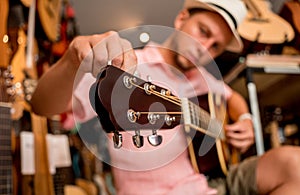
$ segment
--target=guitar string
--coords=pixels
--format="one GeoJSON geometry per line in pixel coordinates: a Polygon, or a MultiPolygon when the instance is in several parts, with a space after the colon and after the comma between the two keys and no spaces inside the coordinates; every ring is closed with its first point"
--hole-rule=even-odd
{"type": "MultiPolygon", "coordinates": [[[[196,104],[188,100],[189,112],[193,119],[193,121],[189,125],[193,128],[203,133],[213,137],[218,138],[219,136],[220,135],[216,134],[208,129],[210,122],[211,117],[210,116],[209,112],[196,105],[196,104]],[[196,115],[193,113],[197,113],[196,115]],[[201,122],[203,122],[202,124],[201,126],[201,122]],[[205,127],[202,126],[206,125],[205,126],[205,127]]],[[[151,85],[149,88],[148,92],[154,95],[166,100],[179,106],[183,106],[180,104],[182,103],[181,99],[175,96],[168,95],[164,95],[159,92],[155,90],[155,85],[151,85]]],[[[183,114],[183,112],[138,112],[140,114],[147,114],[151,113],[162,114],[183,114]]],[[[130,83],[137,88],[146,91],[146,89],[140,86],[133,82],[133,79],[130,79],[130,83]]],[[[137,111],[133,113],[137,116],[137,111]]],[[[213,121],[216,122],[218,121],[213,121]]]]}
{"type": "MultiPolygon", "coordinates": [[[[210,118],[210,117],[209,113],[202,109],[198,106],[194,105],[195,104],[189,101],[188,102],[189,106],[192,106],[196,111],[197,115],[193,114],[195,113],[191,113],[192,116],[196,117],[197,120],[195,121],[201,121],[201,119],[204,119],[205,125],[208,126],[208,120],[206,119],[210,118]],[[198,114],[199,112],[200,116],[199,118],[198,114]],[[201,117],[201,115],[204,116],[206,117],[201,117]]],[[[181,101],[178,97],[169,95],[164,95],[160,93],[157,91],[155,91],[153,87],[150,87],[150,91],[152,94],[162,98],[172,103],[174,103],[179,106],[181,106],[181,101]]],[[[154,113],[163,114],[182,114],[182,112],[156,112],[154,113]]],[[[142,87],[134,83],[132,79],[130,81],[132,85],[138,88],[138,89],[142,89],[144,91],[146,90],[142,87]]],[[[150,112],[139,112],[139,113],[143,114],[147,114],[150,112]]],[[[197,122],[197,126],[199,126],[198,124],[197,122]]]]}

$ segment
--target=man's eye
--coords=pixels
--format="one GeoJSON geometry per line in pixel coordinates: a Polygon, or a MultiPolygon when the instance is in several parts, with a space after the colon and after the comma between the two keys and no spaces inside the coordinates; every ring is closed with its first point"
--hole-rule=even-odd
{"type": "Polygon", "coordinates": [[[212,48],[216,51],[218,51],[219,47],[219,44],[215,43],[216,44],[213,44],[212,48]]]}
{"type": "Polygon", "coordinates": [[[201,35],[206,36],[207,38],[208,34],[207,30],[201,27],[200,26],[200,31],[201,35]]]}

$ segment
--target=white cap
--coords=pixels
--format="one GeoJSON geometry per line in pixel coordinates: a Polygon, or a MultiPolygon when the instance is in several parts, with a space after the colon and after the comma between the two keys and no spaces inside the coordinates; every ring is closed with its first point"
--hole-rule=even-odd
{"type": "Polygon", "coordinates": [[[246,7],[243,1],[239,0],[185,0],[184,7],[184,8],[188,9],[193,8],[200,8],[205,9],[219,13],[225,20],[230,28],[234,36],[232,40],[226,48],[228,51],[237,52],[241,52],[243,48],[243,43],[237,31],[237,28],[239,24],[241,24],[245,17],[246,17],[247,11],[246,7]]]}

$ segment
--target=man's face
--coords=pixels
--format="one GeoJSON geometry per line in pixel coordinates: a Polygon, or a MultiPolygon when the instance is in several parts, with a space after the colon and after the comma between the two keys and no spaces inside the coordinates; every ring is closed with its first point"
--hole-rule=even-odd
{"type": "Polygon", "coordinates": [[[222,53],[230,42],[233,37],[233,35],[229,27],[223,18],[218,14],[214,12],[205,11],[196,13],[191,16],[187,11],[183,11],[177,16],[175,23],[175,27],[180,31],[185,33],[191,36],[177,36],[175,40],[177,49],[179,52],[175,58],[176,63],[179,68],[183,70],[187,70],[195,66],[204,65],[209,61],[222,53]]]}

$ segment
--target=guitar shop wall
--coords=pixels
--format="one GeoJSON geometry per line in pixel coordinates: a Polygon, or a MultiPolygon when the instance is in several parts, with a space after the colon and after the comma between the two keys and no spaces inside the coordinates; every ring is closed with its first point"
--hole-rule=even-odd
{"type": "MultiPolygon", "coordinates": [[[[102,155],[101,159],[105,159],[106,151],[104,135],[100,132],[95,119],[75,127],[75,122],[71,120],[70,113],[65,113],[48,118],[35,115],[31,110],[29,102],[39,79],[48,69],[54,63],[61,57],[74,37],[80,34],[75,17],[76,13],[71,1],[65,0],[46,1],[42,0],[4,0],[0,2],[1,24],[1,37],[7,37],[7,41],[0,44],[1,58],[9,56],[5,62],[1,61],[1,96],[8,90],[2,90],[2,75],[8,75],[12,81],[9,87],[11,94],[10,101],[12,105],[13,115],[8,119],[2,119],[1,113],[1,127],[4,121],[11,125],[8,137],[13,137],[6,148],[10,148],[12,152],[8,157],[0,155],[0,164],[12,168],[5,171],[6,175],[1,175],[6,178],[5,183],[1,183],[0,190],[5,194],[62,194],[95,195],[100,193],[112,193],[105,184],[106,177],[110,177],[109,167],[92,152],[102,155]],[[79,134],[79,130],[85,131],[99,139],[89,139],[88,146],[79,134]],[[6,70],[2,71],[2,64],[6,70]],[[12,159],[10,161],[4,159],[12,159]]],[[[1,140],[1,145],[5,144],[1,140]]],[[[110,161],[106,158],[105,162],[110,161]]]]}
{"type": "Polygon", "coordinates": [[[244,43],[244,49],[240,54],[226,52],[216,60],[224,77],[224,80],[234,89],[240,92],[248,101],[250,106],[248,83],[246,72],[250,67],[254,67],[252,72],[253,80],[255,84],[259,111],[263,134],[263,139],[265,150],[285,144],[299,145],[300,106],[299,102],[300,78],[299,74],[300,54],[299,42],[300,28],[299,17],[300,5],[299,1],[289,0],[272,0],[268,1],[258,0],[245,0],[248,10],[247,18],[238,30],[244,43]],[[291,67],[295,68],[290,70],[291,67]]]}
{"type": "MultiPolygon", "coordinates": [[[[56,0],[51,1],[38,0],[33,7],[34,0],[2,0],[1,7],[3,2],[8,2],[8,16],[0,18],[7,21],[7,33],[9,37],[10,62],[16,94],[13,104],[16,111],[12,119],[12,143],[14,175],[13,180],[9,185],[17,194],[48,194],[49,190],[57,194],[63,194],[67,191],[80,194],[82,190],[87,194],[97,194],[101,191],[109,193],[114,193],[110,185],[102,185],[111,181],[109,166],[104,162],[109,162],[104,139],[95,121],[90,121],[86,124],[80,124],[80,128],[88,132],[92,135],[98,134],[100,139],[85,138],[90,141],[87,145],[74,127],[73,121],[69,121],[70,112],[51,118],[44,118],[33,114],[28,103],[40,76],[57,60],[61,57],[72,39],[79,34],[84,35],[104,32],[108,30],[121,30],[140,25],[148,24],[161,25],[172,27],[174,18],[180,9],[183,1],[166,0],[156,1],[142,0],[138,2],[134,0],[121,1],[101,0],[91,0],[87,3],[79,0],[56,0]],[[46,151],[46,145],[52,143],[56,150],[46,151]],[[101,162],[94,154],[101,154],[101,162]],[[54,160],[57,155],[65,157],[54,160]],[[50,11],[45,8],[51,6],[50,11]],[[57,30],[52,26],[58,26],[57,30]],[[105,19],[109,16],[109,20],[105,19]]],[[[244,63],[249,54],[268,57],[261,63],[272,63],[273,57],[279,57],[282,61],[282,65],[291,63],[299,54],[299,36],[300,32],[299,15],[299,1],[269,0],[245,0],[248,9],[249,19],[240,30],[245,46],[244,50],[240,53],[226,52],[216,60],[224,79],[228,75],[237,70],[237,65],[244,63]],[[272,36],[264,33],[270,33],[269,29],[265,30],[265,26],[273,21],[272,36]],[[292,29],[293,33],[289,30],[283,34],[277,34],[278,29],[292,29]],[[265,41],[265,37],[275,37],[271,40],[265,41]],[[248,25],[255,25],[250,30],[248,25]]],[[[258,88],[257,93],[264,135],[264,142],[266,149],[284,144],[299,145],[299,101],[300,80],[298,75],[282,74],[265,74],[255,73],[254,78],[258,88]]],[[[228,83],[249,101],[245,78],[245,70],[243,69],[234,76],[228,83]]]]}

